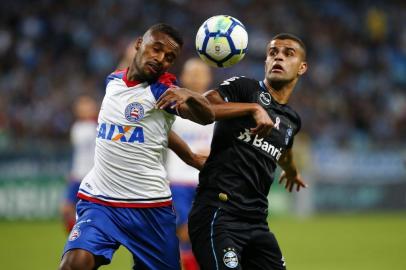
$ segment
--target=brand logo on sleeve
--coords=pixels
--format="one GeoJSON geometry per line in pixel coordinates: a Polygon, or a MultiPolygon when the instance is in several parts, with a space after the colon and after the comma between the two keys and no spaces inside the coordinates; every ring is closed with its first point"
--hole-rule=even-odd
{"type": "Polygon", "coordinates": [[[144,110],[143,106],[140,103],[136,102],[135,102],[128,104],[125,110],[125,116],[128,121],[133,122],[137,122],[143,118],[144,116],[144,110]]]}

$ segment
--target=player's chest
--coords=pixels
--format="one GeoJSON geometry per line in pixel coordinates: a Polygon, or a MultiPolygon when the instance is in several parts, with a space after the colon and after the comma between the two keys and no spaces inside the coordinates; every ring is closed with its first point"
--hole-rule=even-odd
{"type": "Polygon", "coordinates": [[[270,117],[274,123],[274,127],[271,131],[270,135],[266,137],[260,137],[249,130],[256,126],[255,121],[251,118],[246,118],[242,121],[237,122],[234,135],[237,141],[252,151],[256,151],[267,156],[276,161],[280,159],[285,150],[289,148],[293,141],[294,128],[290,120],[284,115],[276,113],[277,112],[267,110],[270,117]]]}
{"type": "Polygon", "coordinates": [[[141,84],[139,87],[131,87],[133,88],[124,87],[106,88],[106,94],[103,100],[99,115],[99,119],[105,122],[109,122],[127,125],[133,125],[141,123],[158,112],[155,108],[156,101],[148,86],[144,88],[141,84]]]}
{"type": "Polygon", "coordinates": [[[293,139],[294,129],[296,128],[292,121],[284,114],[276,110],[267,109],[268,114],[272,120],[274,124],[274,126],[269,137],[265,139],[271,142],[278,147],[285,149],[290,144],[293,139]]]}
{"type": "Polygon", "coordinates": [[[284,149],[289,145],[293,139],[297,126],[293,120],[291,115],[286,109],[283,105],[278,104],[272,100],[271,94],[263,91],[258,91],[254,96],[252,101],[258,103],[266,111],[273,122],[274,126],[269,137],[265,138],[265,140],[271,143],[276,147],[284,149]]]}

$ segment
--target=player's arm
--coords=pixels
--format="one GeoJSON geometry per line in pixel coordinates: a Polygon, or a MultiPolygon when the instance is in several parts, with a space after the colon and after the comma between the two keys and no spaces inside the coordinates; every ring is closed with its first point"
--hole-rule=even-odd
{"type": "Polygon", "coordinates": [[[286,180],[285,187],[290,193],[292,191],[295,185],[296,185],[296,190],[300,192],[300,188],[306,188],[307,186],[301,177],[296,166],[294,162],[292,148],[288,148],[281,157],[278,162],[279,165],[283,170],[281,174],[279,179],[279,183],[282,184],[286,180]]]}
{"type": "Polygon", "coordinates": [[[214,120],[214,113],[208,101],[204,96],[200,94],[185,88],[170,88],[158,99],[157,103],[157,107],[161,109],[170,108],[175,109],[182,118],[188,119],[200,124],[206,125],[212,123],[214,120]]]}
{"type": "Polygon", "coordinates": [[[255,103],[226,102],[221,96],[218,91],[214,90],[209,90],[205,95],[211,104],[215,115],[215,120],[221,120],[233,118],[240,117],[248,115],[252,115],[256,123],[256,128],[251,128],[251,132],[254,134],[258,134],[259,137],[264,137],[269,135],[274,124],[268,114],[259,104],[255,103]]]}
{"type": "Polygon", "coordinates": [[[206,162],[207,156],[193,153],[190,148],[175,132],[171,131],[169,132],[168,141],[168,147],[173,151],[174,151],[177,156],[188,165],[200,170],[202,169],[205,162],[206,162]]]}

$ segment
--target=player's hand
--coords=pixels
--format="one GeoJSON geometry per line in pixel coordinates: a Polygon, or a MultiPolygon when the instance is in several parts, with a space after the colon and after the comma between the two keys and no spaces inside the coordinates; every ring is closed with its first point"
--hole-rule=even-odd
{"type": "Polygon", "coordinates": [[[256,123],[256,127],[250,129],[251,133],[257,135],[261,138],[269,136],[273,127],[274,127],[274,124],[272,120],[269,116],[267,112],[261,107],[263,106],[258,105],[254,111],[253,113],[253,117],[256,123]]]}
{"type": "Polygon", "coordinates": [[[162,109],[169,107],[172,109],[178,109],[178,107],[186,102],[192,95],[192,94],[189,90],[185,88],[171,87],[164,92],[158,100],[156,106],[157,108],[162,109]]]}
{"type": "Polygon", "coordinates": [[[193,157],[193,159],[189,165],[195,168],[200,171],[203,167],[208,157],[207,155],[198,154],[194,154],[193,157]]]}
{"type": "Polygon", "coordinates": [[[284,181],[286,181],[285,185],[285,189],[286,189],[290,192],[292,192],[293,189],[296,184],[296,191],[299,192],[301,188],[307,188],[308,186],[303,180],[300,175],[301,174],[297,173],[294,175],[289,175],[284,171],[282,171],[282,172],[279,179],[279,184],[283,184],[284,181]]]}

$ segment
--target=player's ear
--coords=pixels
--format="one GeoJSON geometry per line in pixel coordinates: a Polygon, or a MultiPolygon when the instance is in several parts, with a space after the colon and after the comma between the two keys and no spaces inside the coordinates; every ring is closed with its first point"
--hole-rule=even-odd
{"type": "Polygon", "coordinates": [[[141,46],[143,39],[142,37],[138,37],[135,42],[135,50],[138,50],[141,46]]]}
{"type": "Polygon", "coordinates": [[[303,62],[305,61],[301,62],[298,72],[299,77],[300,76],[304,74],[307,70],[307,62],[303,62]]]}

